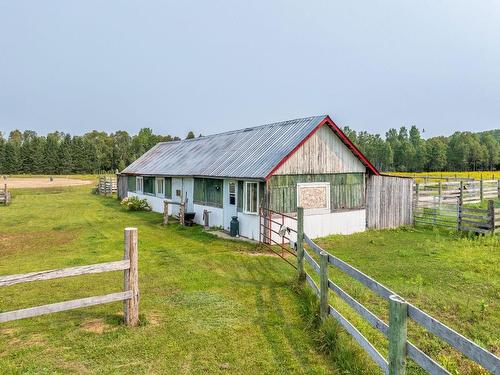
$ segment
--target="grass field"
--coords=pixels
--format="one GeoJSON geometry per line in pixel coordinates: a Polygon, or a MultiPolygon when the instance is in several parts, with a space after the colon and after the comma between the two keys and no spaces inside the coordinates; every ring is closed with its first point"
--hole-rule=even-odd
{"type": "MultiPolygon", "coordinates": [[[[183,228],[173,224],[166,228],[161,226],[161,215],[153,213],[133,213],[124,211],[116,199],[91,195],[88,187],[14,190],[12,206],[0,208],[0,275],[96,263],[121,259],[123,251],[123,227],[136,225],[139,229],[141,307],[141,326],[131,329],[121,325],[121,304],[117,303],[49,315],[0,325],[0,365],[3,373],[160,373],[183,374],[220,373],[255,374],[378,374],[378,370],[357,351],[354,356],[326,355],[319,350],[319,344],[303,316],[306,302],[293,286],[294,270],[279,258],[255,252],[255,245],[222,240],[202,232],[201,227],[183,228]]],[[[317,242],[326,249],[382,282],[412,302],[497,354],[500,346],[500,291],[498,238],[469,239],[431,230],[400,229],[330,237],[317,242]]],[[[122,286],[122,274],[118,272],[18,285],[1,289],[0,311],[120,291],[122,286]]],[[[444,363],[455,373],[478,374],[480,370],[458,356],[444,344],[411,327],[411,339],[444,363]]],[[[382,317],[387,318],[386,305],[363,288],[332,269],[330,277],[382,317]]],[[[386,342],[332,296],[332,302],[362,327],[362,331],[385,354],[386,342]]],[[[421,373],[412,367],[409,374],[421,373]]]]}

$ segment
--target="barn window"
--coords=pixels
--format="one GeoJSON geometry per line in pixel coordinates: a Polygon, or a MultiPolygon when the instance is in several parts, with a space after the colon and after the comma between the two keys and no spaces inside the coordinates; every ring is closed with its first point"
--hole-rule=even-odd
{"type": "Polygon", "coordinates": [[[312,183],[297,183],[297,206],[305,208],[303,209],[310,213],[317,213],[317,214],[330,212],[330,183],[326,182],[316,182],[312,183]]]}
{"type": "Polygon", "coordinates": [[[141,193],[143,192],[143,178],[141,177],[137,177],[136,180],[136,192],[141,193]]]}
{"type": "Polygon", "coordinates": [[[158,177],[160,178],[156,178],[156,195],[159,196],[164,196],[164,182],[165,182],[164,178],[158,177]]]}
{"type": "Polygon", "coordinates": [[[231,205],[235,205],[236,203],[236,182],[232,181],[230,182],[229,183],[229,204],[231,205]]]}
{"type": "Polygon", "coordinates": [[[244,207],[243,209],[244,213],[256,214],[258,211],[258,198],[259,194],[258,189],[258,182],[245,182],[244,189],[244,207]]]}
{"type": "Polygon", "coordinates": [[[206,206],[217,207],[221,208],[223,205],[223,180],[219,179],[205,178],[194,178],[194,196],[193,203],[206,206]]]}

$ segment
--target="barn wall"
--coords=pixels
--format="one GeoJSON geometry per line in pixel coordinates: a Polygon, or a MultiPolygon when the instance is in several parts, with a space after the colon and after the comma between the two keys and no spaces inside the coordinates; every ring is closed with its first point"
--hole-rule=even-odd
{"type": "Polygon", "coordinates": [[[277,175],[317,174],[358,172],[364,173],[366,168],[352,152],[327,125],[324,125],[311,137],[281,166],[272,174],[277,175]]]}
{"type": "Polygon", "coordinates": [[[384,176],[370,176],[367,181],[367,192],[366,196],[367,202],[367,225],[369,229],[374,229],[395,228],[402,225],[408,225],[412,224],[412,201],[413,197],[412,192],[413,184],[413,180],[408,178],[400,178],[384,176]]]}
{"type": "Polygon", "coordinates": [[[356,209],[364,207],[365,202],[364,173],[337,173],[335,174],[314,174],[292,175],[274,175],[269,179],[270,199],[270,208],[275,211],[285,213],[297,212],[297,183],[310,182],[330,182],[330,206],[332,211],[342,209],[356,209]]]}

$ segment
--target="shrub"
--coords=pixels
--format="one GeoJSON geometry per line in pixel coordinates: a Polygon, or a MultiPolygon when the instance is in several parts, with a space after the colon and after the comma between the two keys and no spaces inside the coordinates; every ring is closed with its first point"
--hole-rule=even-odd
{"type": "Polygon", "coordinates": [[[131,196],[133,197],[128,197],[124,198],[121,202],[121,206],[122,205],[128,208],[129,210],[134,211],[151,211],[152,208],[146,199],[141,199],[135,196],[131,196]]]}

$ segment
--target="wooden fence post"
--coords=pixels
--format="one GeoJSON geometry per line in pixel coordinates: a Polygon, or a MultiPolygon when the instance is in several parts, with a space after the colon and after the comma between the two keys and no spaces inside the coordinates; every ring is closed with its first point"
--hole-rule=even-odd
{"type": "Polygon", "coordinates": [[[484,196],[483,184],[483,180],[481,177],[480,184],[480,201],[483,202],[484,196]]]}
{"type": "Polygon", "coordinates": [[[167,225],[168,223],[168,202],[166,201],[164,201],[163,219],[163,225],[167,225]]]}
{"type": "Polygon", "coordinates": [[[328,287],[328,253],[323,251],[320,254],[320,317],[322,321],[327,317],[329,312],[328,293],[329,288],[328,287]]]}
{"type": "Polygon", "coordinates": [[[419,198],[419,185],[420,184],[416,183],[416,201],[415,208],[418,208],[419,198]]]}
{"type": "Polygon", "coordinates": [[[297,207],[297,239],[296,243],[297,249],[297,273],[299,281],[305,281],[304,262],[304,243],[303,245],[304,237],[304,211],[302,207],[297,207]]]}
{"type": "Polygon", "coordinates": [[[443,182],[439,181],[438,186],[438,196],[439,196],[438,200],[438,204],[441,205],[442,199],[442,183],[443,182]]]}
{"type": "Polygon", "coordinates": [[[488,203],[488,209],[492,235],[496,234],[495,233],[495,226],[496,222],[495,213],[495,205],[494,200],[489,200],[488,203]]]}
{"type": "Polygon", "coordinates": [[[180,203],[179,208],[179,221],[182,226],[186,225],[185,224],[185,203],[180,203]]]}
{"type": "Polygon", "coordinates": [[[139,322],[139,297],[138,274],[138,233],[137,228],[125,228],[124,232],[125,244],[124,259],[128,259],[130,262],[130,268],[124,271],[124,291],[132,291],[132,297],[124,302],[124,320],[126,325],[131,326],[137,326],[139,322]]]}
{"type": "Polygon", "coordinates": [[[500,179],[498,179],[497,182],[497,198],[499,198],[500,200],[500,179]]]}
{"type": "Polygon", "coordinates": [[[391,295],[389,299],[389,375],[404,375],[406,372],[406,357],[407,335],[407,303],[400,297],[396,295],[391,295]]]}

